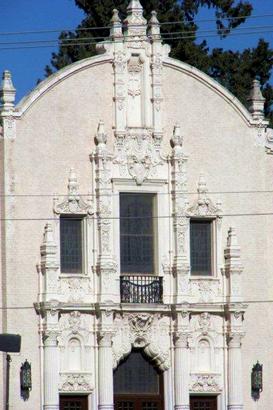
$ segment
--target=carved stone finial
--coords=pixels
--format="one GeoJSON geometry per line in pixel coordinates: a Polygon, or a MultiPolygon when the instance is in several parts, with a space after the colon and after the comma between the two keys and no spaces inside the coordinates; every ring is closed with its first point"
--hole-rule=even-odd
{"type": "Polygon", "coordinates": [[[117,9],[113,9],[113,13],[112,17],[111,22],[110,36],[115,38],[120,37],[118,38],[122,37],[122,27],[121,20],[119,17],[119,13],[117,9]]]}
{"type": "Polygon", "coordinates": [[[181,134],[181,131],[179,123],[174,126],[173,135],[171,139],[172,145],[173,143],[174,148],[181,147],[182,149],[183,142],[183,138],[181,134]]]}
{"type": "Polygon", "coordinates": [[[160,27],[159,22],[157,18],[157,13],[156,11],[152,11],[151,16],[152,14],[150,21],[149,19],[149,24],[150,30],[149,28],[149,33],[151,36],[153,41],[154,40],[160,39],[160,27]]]}
{"type": "Polygon", "coordinates": [[[44,230],[43,239],[43,244],[54,244],[53,232],[52,225],[49,223],[48,222],[45,226],[44,230]]]}
{"type": "Polygon", "coordinates": [[[2,111],[13,111],[14,109],[14,104],[16,92],[16,90],[13,85],[10,71],[6,70],[4,70],[2,78],[2,82],[0,91],[0,95],[2,104],[2,111]]]}
{"type": "Polygon", "coordinates": [[[240,259],[240,247],[238,244],[238,240],[236,232],[234,227],[230,227],[228,231],[227,244],[227,246],[224,252],[225,258],[227,260],[229,260],[233,259],[233,261],[237,260],[238,262],[240,259]]]}
{"type": "Polygon", "coordinates": [[[97,130],[96,139],[98,143],[98,145],[105,144],[106,144],[107,140],[107,134],[105,133],[104,126],[104,122],[101,120],[100,119],[97,130]]]}
{"type": "Polygon", "coordinates": [[[129,41],[134,42],[134,41],[133,37],[137,38],[140,43],[145,37],[146,39],[146,34],[147,22],[145,18],[143,16],[143,8],[138,0],[131,0],[127,8],[127,17],[124,21],[125,29],[125,35],[130,37],[129,41]]]}
{"type": "Polygon", "coordinates": [[[229,247],[238,247],[238,240],[235,228],[234,227],[230,227],[228,232],[227,245],[229,247]]]}
{"type": "Polygon", "coordinates": [[[67,184],[68,190],[68,195],[69,199],[76,199],[77,196],[77,199],[79,195],[78,191],[79,187],[76,174],[74,168],[71,168],[68,180],[68,186],[67,184]]]}
{"type": "Polygon", "coordinates": [[[262,94],[261,91],[260,81],[256,79],[254,79],[252,84],[252,88],[250,92],[250,94],[248,98],[249,107],[249,111],[251,112],[253,119],[258,120],[260,120],[264,119],[264,105],[265,99],[262,94]]]}
{"type": "Polygon", "coordinates": [[[242,296],[241,275],[243,268],[241,262],[240,248],[238,244],[237,237],[236,233],[234,228],[230,228],[228,232],[227,246],[224,251],[225,263],[225,269],[227,277],[229,278],[228,283],[228,292],[231,302],[236,302],[241,301],[242,296]]]}

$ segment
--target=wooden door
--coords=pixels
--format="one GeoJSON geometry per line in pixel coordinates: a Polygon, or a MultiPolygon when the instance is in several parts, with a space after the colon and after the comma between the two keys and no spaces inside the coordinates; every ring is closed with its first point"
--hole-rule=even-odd
{"type": "Polygon", "coordinates": [[[217,397],[215,396],[191,396],[190,401],[190,410],[217,410],[217,397]]]}
{"type": "Polygon", "coordinates": [[[63,395],[61,396],[60,397],[60,410],[88,410],[88,400],[87,396],[75,395],[63,395]]]}

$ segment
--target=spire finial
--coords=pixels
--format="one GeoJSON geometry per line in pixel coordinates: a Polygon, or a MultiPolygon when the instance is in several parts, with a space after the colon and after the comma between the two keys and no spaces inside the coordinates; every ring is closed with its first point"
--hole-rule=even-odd
{"type": "Polygon", "coordinates": [[[252,87],[248,99],[247,98],[249,105],[249,111],[251,112],[253,119],[258,120],[263,120],[264,118],[264,105],[265,99],[262,94],[261,89],[260,81],[258,79],[254,79],[252,83],[252,87]]]}
{"type": "Polygon", "coordinates": [[[52,224],[48,223],[45,225],[43,237],[43,243],[45,244],[54,243],[53,234],[52,224]]]}
{"type": "Polygon", "coordinates": [[[138,39],[138,42],[143,41],[146,37],[147,22],[143,15],[143,8],[139,0],[131,0],[127,8],[127,17],[124,21],[125,29],[125,36],[130,36],[130,41],[132,42],[134,37],[138,39]]]}
{"type": "Polygon", "coordinates": [[[14,104],[16,92],[16,90],[13,85],[12,80],[11,72],[7,70],[4,70],[2,78],[2,82],[0,91],[0,95],[2,104],[2,111],[13,111],[14,109],[14,104]]]}
{"type": "Polygon", "coordinates": [[[104,126],[104,121],[100,119],[97,130],[96,139],[98,143],[98,145],[105,144],[106,144],[107,140],[107,134],[105,133],[104,126]]]}
{"type": "Polygon", "coordinates": [[[157,13],[156,11],[152,11],[151,14],[151,18],[149,21],[149,25],[150,29],[149,30],[149,34],[150,34],[152,38],[150,39],[154,40],[158,40],[161,38],[160,33],[160,27],[159,22],[157,18],[157,13]]]}
{"type": "Polygon", "coordinates": [[[183,137],[181,134],[181,128],[179,124],[177,123],[176,123],[173,130],[173,135],[171,139],[171,144],[172,142],[175,151],[180,150],[182,150],[183,141],[183,137]]]}
{"type": "Polygon", "coordinates": [[[122,37],[122,26],[120,17],[117,9],[113,9],[113,13],[112,17],[111,22],[110,36],[115,38],[119,37],[118,38],[122,37]]]}

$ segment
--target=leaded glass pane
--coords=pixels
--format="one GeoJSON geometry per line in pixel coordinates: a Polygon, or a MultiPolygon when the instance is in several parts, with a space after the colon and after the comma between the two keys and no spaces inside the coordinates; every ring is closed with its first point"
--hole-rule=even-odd
{"type": "Polygon", "coordinates": [[[61,273],[82,273],[82,219],[78,218],[62,217],[60,219],[60,235],[61,257],[61,273]]]}
{"type": "Polygon", "coordinates": [[[126,361],[121,364],[114,373],[114,390],[115,394],[159,394],[159,375],[154,367],[144,358],[140,352],[132,352],[128,357],[126,361]]]}
{"type": "Polygon", "coordinates": [[[212,221],[198,221],[192,220],[190,224],[190,246],[191,268],[191,275],[205,275],[207,276],[212,275],[212,225],[212,221]]]}
{"type": "Polygon", "coordinates": [[[122,193],[120,196],[120,245],[121,267],[121,273],[154,273],[154,228],[153,210],[154,194],[144,194],[122,193]]]}

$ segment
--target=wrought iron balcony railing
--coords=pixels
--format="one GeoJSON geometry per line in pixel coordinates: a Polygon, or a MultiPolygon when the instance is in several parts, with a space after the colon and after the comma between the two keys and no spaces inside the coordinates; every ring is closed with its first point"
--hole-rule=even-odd
{"type": "Polygon", "coordinates": [[[162,281],[162,277],[153,276],[149,275],[125,275],[120,277],[120,285],[121,303],[162,303],[163,290],[162,281]]]}

